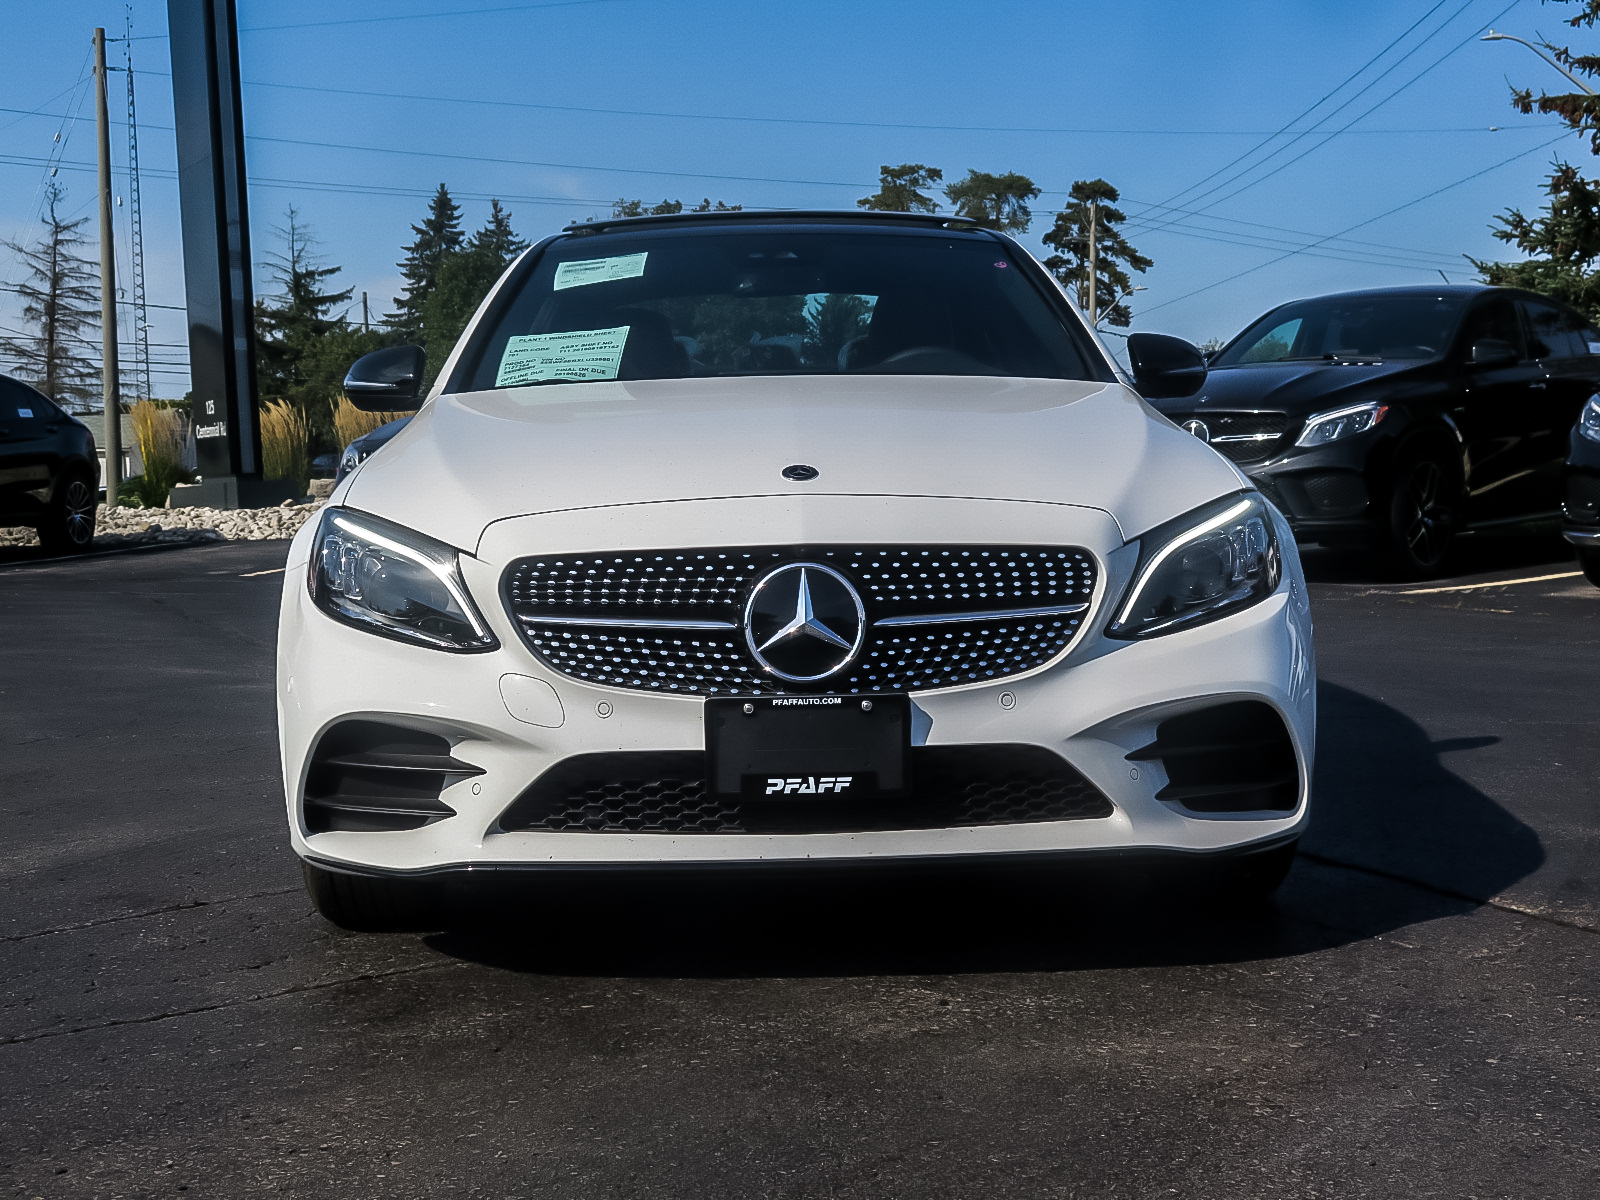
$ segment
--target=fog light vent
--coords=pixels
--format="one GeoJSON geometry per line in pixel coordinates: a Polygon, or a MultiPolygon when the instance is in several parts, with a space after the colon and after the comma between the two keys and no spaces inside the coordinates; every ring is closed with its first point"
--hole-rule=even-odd
{"type": "Polygon", "coordinates": [[[308,773],[303,804],[308,832],[412,830],[456,814],[439,798],[444,788],[463,778],[483,774],[483,769],[453,758],[449,741],[442,736],[374,721],[347,721],[331,727],[318,742],[308,773]]]}
{"type": "Polygon", "coordinates": [[[1274,709],[1261,701],[1236,701],[1167,719],[1158,725],[1154,742],[1126,756],[1131,761],[1160,761],[1169,780],[1155,798],[1176,803],[1194,812],[1209,813],[1263,811],[1294,811],[1299,799],[1298,764],[1286,725],[1274,709]]]}

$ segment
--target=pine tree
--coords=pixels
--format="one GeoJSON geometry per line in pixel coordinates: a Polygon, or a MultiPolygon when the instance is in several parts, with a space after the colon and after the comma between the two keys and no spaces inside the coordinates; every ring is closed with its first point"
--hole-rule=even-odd
{"type": "Polygon", "coordinates": [[[422,345],[427,349],[429,380],[439,371],[479,305],[513,260],[529,245],[512,231],[509,215],[494,198],[486,225],[474,233],[463,249],[444,254],[422,312],[422,345]]]}
{"type": "Polygon", "coordinates": [[[421,343],[424,339],[423,316],[429,295],[437,284],[439,269],[445,258],[463,248],[464,240],[460,224],[460,210],[450,196],[445,184],[441,183],[430,204],[429,214],[422,224],[411,226],[416,237],[413,244],[403,247],[407,257],[398,264],[406,283],[404,296],[395,298],[396,311],[387,318],[387,323],[403,340],[421,343]]]}
{"type": "Polygon", "coordinates": [[[1116,227],[1126,220],[1124,212],[1112,206],[1119,200],[1119,191],[1103,179],[1075,181],[1070,188],[1070,202],[1056,217],[1053,227],[1041,240],[1058,251],[1043,263],[1076,297],[1080,308],[1097,324],[1103,321],[1124,328],[1131,323],[1131,311],[1125,301],[1134,288],[1127,268],[1143,273],[1153,265],[1152,260],[1136,251],[1116,227]],[[1093,231],[1094,295],[1090,292],[1091,227],[1093,231]]]}
{"type": "Polygon", "coordinates": [[[527,241],[517,237],[511,227],[509,214],[503,209],[498,199],[491,199],[491,213],[484,227],[473,235],[470,245],[471,252],[483,255],[485,259],[494,263],[502,270],[518,257],[530,245],[527,241]]]}
{"type": "Polygon", "coordinates": [[[46,192],[45,234],[31,247],[5,242],[28,270],[27,280],[15,289],[23,299],[22,319],[34,332],[0,337],[0,353],[11,359],[14,373],[66,407],[81,411],[102,394],[101,365],[98,344],[89,334],[99,328],[98,272],[79,250],[86,243],[80,232],[88,217],[66,222],[57,212],[65,190],[53,183],[46,192]]]}
{"type": "Polygon", "coordinates": [[[1026,203],[1040,195],[1040,190],[1028,176],[1013,172],[998,175],[970,170],[964,178],[946,187],[945,194],[955,207],[957,215],[984,227],[1016,235],[1026,232],[1031,222],[1031,211],[1026,203]]]}
{"type": "Polygon", "coordinates": [[[857,200],[857,206],[872,211],[911,212],[935,213],[940,206],[934,199],[917,189],[930,188],[943,181],[943,170],[918,163],[908,163],[893,167],[884,164],[880,169],[880,190],[873,195],[857,200]]]}
{"type": "Polygon", "coordinates": [[[280,290],[272,298],[258,300],[255,310],[258,384],[261,400],[284,399],[303,411],[317,445],[332,445],[333,433],[329,402],[338,395],[344,374],[356,357],[382,344],[384,335],[364,332],[336,310],[349,303],[354,289],[325,290],[325,283],[341,272],[339,266],[324,266],[314,252],[315,240],[292,205],[287,211],[285,225],[273,228],[283,249],[268,256],[268,271],[280,290]]]}
{"type": "MultiPolygon", "coordinates": [[[[1563,300],[1593,319],[1600,319],[1600,195],[1600,181],[1585,178],[1579,169],[1558,159],[1544,187],[1550,200],[1540,215],[1530,218],[1514,207],[1494,218],[1493,236],[1516,247],[1528,257],[1519,262],[1492,262],[1469,258],[1484,282],[1496,285],[1522,287],[1563,300]]],[[[1556,114],[1571,130],[1588,136],[1592,150],[1600,155],[1600,97],[1578,93],[1532,95],[1532,90],[1512,88],[1512,106],[1524,113],[1556,114]]],[[[1570,48],[1544,43],[1552,58],[1578,74],[1600,78],[1600,56],[1575,54],[1570,48]]],[[[1580,11],[1566,20],[1569,27],[1593,28],[1600,19],[1600,0],[1558,0],[1563,3],[1577,3],[1580,11]]]]}

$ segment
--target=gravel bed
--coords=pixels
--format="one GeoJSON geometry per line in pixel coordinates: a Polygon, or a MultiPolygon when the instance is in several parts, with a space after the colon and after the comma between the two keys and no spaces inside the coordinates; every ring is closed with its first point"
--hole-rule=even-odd
{"type": "MultiPolygon", "coordinates": [[[[138,545],[209,542],[213,541],[285,539],[293,537],[307,519],[321,507],[321,503],[303,502],[292,505],[268,508],[227,510],[197,507],[172,509],[108,508],[102,504],[97,511],[95,548],[113,548],[138,545]]],[[[37,545],[37,534],[28,528],[0,528],[0,547],[37,545]]]]}

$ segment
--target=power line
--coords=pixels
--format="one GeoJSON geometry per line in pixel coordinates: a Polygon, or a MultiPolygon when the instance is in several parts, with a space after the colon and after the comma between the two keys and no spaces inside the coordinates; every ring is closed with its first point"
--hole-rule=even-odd
{"type": "Polygon", "coordinates": [[[1338,232],[1216,281],[1145,309],[1142,313],[1147,314],[1223,285],[1302,253],[1307,253],[1327,242],[1379,221],[1528,156],[1548,148],[1565,138],[1565,134],[1544,144],[1522,152],[1348,227],[1338,232]]]}

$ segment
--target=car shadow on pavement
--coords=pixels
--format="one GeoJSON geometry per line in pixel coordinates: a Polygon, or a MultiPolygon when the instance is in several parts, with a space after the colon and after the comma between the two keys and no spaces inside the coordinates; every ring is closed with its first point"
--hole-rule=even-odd
{"type": "Polygon", "coordinates": [[[1421,728],[1390,705],[1323,681],[1313,826],[1302,843],[1304,853],[1274,901],[1244,909],[1203,898],[1201,880],[1130,866],[1022,868],[1015,865],[773,876],[753,873],[643,880],[589,876],[504,885],[458,929],[426,939],[442,954],[505,970],[585,976],[747,977],[845,976],[1065,970],[1250,961],[1298,955],[1381,935],[1418,922],[1468,912],[1538,867],[1544,854],[1535,832],[1440,764],[1440,748],[1460,749],[1463,738],[1433,745],[1421,728]]]}

